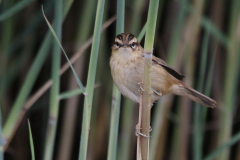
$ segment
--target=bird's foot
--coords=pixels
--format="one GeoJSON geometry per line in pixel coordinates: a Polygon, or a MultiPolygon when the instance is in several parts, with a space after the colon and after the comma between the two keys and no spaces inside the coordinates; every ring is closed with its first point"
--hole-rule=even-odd
{"type": "MultiPolygon", "coordinates": [[[[136,124],[136,129],[135,134],[137,137],[141,136],[146,138],[150,138],[152,136],[148,136],[140,132],[140,129],[143,129],[141,128],[137,125],[136,124]]],[[[150,133],[152,130],[151,125],[149,131],[150,133]]]]}
{"type": "Polygon", "coordinates": [[[136,84],[140,85],[139,86],[139,90],[141,94],[146,93],[143,87],[143,83],[141,82],[140,82],[136,84]]]}
{"type": "Polygon", "coordinates": [[[151,89],[152,91],[159,96],[162,96],[162,92],[158,92],[152,88],[151,89]]]}
{"type": "Polygon", "coordinates": [[[141,94],[146,93],[147,94],[151,94],[149,95],[153,94],[153,91],[152,90],[148,93],[144,90],[143,85],[143,84],[144,83],[140,82],[137,84],[140,86],[140,90],[139,88],[141,94]]]}
{"type": "MultiPolygon", "coordinates": [[[[158,95],[158,96],[162,96],[162,92],[158,92],[152,88],[151,89],[151,90],[148,94],[152,95],[154,93],[158,95]]],[[[143,87],[143,83],[141,82],[138,83],[138,84],[140,87],[140,92],[141,94],[146,93],[143,87]]]]}

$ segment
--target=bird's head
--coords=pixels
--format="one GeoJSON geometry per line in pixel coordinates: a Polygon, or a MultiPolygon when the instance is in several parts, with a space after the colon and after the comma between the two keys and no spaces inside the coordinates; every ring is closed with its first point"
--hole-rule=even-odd
{"type": "Polygon", "coordinates": [[[138,42],[136,37],[130,33],[122,33],[118,35],[117,35],[115,39],[115,41],[112,47],[112,53],[114,54],[118,54],[124,57],[127,56],[131,56],[135,54],[137,54],[142,51],[142,47],[141,46],[138,42]]]}

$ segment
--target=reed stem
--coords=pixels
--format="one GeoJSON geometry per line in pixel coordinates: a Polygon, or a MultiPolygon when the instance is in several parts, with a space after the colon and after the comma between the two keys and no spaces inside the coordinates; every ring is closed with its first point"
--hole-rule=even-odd
{"type": "MultiPolygon", "coordinates": [[[[121,94],[116,86],[117,85],[113,85],[112,101],[112,105],[111,110],[112,110],[111,115],[110,133],[109,137],[108,152],[108,160],[114,160],[116,159],[117,145],[118,134],[119,122],[120,108],[121,98],[121,94]]],[[[116,35],[117,35],[124,32],[124,22],[125,4],[125,0],[118,0],[117,3],[117,17],[116,24],[117,22],[116,29],[116,35]]]]}
{"type": "MultiPolygon", "coordinates": [[[[141,121],[140,126],[142,134],[149,136],[150,129],[151,129],[150,125],[151,109],[152,105],[151,98],[151,77],[152,57],[153,48],[155,32],[158,10],[159,0],[151,0],[149,6],[146,35],[145,40],[144,51],[145,49],[144,58],[144,67],[143,88],[144,90],[142,98],[142,108],[141,121]]],[[[141,154],[142,160],[148,160],[149,158],[149,138],[145,137],[142,136],[141,138],[140,136],[141,154]]]]}
{"type": "Polygon", "coordinates": [[[94,89],[96,70],[100,41],[102,23],[104,8],[105,0],[99,0],[98,2],[96,15],[94,31],[93,40],[91,51],[90,61],[88,74],[87,83],[86,93],[84,101],[84,105],[83,116],[82,125],[81,138],[79,154],[79,160],[86,160],[87,158],[88,139],[89,137],[90,124],[91,116],[92,104],[94,89]]]}

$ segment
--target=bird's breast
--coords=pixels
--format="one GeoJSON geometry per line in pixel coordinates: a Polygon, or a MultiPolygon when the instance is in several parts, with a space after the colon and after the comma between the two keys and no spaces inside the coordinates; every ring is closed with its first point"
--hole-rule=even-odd
{"type": "Polygon", "coordinates": [[[117,59],[112,58],[110,62],[112,76],[115,83],[118,88],[123,95],[131,99],[136,102],[139,102],[139,86],[137,83],[141,82],[141,75],[138,70],[135,63],[135,60],[126,61],[122,61],[117,59]]]}

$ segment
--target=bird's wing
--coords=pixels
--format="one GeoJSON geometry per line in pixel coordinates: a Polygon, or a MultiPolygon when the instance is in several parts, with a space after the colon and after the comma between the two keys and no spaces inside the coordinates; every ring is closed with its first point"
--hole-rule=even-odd
{"type": "MultiPolygon", "coordinates": [[[[161,65],[167,72],[179,80],[182,80],[184,77],[184,75],[183,75],[172,68],[173,67],[168,66],[166,62],[161,59],[154,56],[152,56],[152,60],[153,64],[161,65]]],[[[144,55],[141,56],[144,57],[144,55]]]]}

